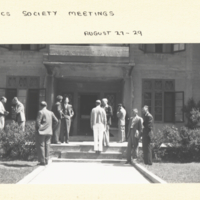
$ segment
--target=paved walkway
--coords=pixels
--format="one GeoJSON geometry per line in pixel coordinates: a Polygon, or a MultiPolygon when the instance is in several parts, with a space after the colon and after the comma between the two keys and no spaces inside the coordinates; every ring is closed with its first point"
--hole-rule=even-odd
{"type": "Polygon", "coordinates": [[[133,166],[129,165],[125,165],[122,163],[91,163],[85,162],[87,163],[75,162],[54,162],[49,165],[31,180],[29,180],[28,184],[124,184],[145,183],[149,183],[133,166]]]}

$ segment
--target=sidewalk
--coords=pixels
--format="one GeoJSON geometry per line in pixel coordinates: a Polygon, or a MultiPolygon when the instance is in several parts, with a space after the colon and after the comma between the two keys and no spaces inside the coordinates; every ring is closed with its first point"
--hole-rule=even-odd
{"type": "Polygon", "coordinates": [[[29,181],[22,182],[22,184],[128,184],[149,183],[149,181],[144,178],[133,166],[129,165],[124,165],[124,163],[112,163],[80,162],[53,162],[47,166],[46,165],[42,171],[41,169],[38,174],[33,176],[32,179],[25,179],[29,181]]]}

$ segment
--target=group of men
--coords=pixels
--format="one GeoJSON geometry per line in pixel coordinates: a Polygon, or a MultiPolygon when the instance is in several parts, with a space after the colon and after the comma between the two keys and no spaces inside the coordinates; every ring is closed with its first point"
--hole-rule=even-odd
{"type": "MultiPolygon", "coordinates": [[[[135,160],[138,156],[138,147],[139,141],[142,135],[142,143],[144,158],[144,163],[148,165],[152,165],[152,149],[151,145],[153,132],[153,118],[151,114],[150,114],[148,110],[148,106],[144,106],[142,111],[143,113],[143,118],[139,117],[138,115],[138,111],[137,109],[133,109],[133,117],[129,118],[129,122],[127,140],[128,140],[127,153],[127,160],[126,164],[131,163],[132,155],[135,160]],[[133,155],[132,153],[133,150],[133,155]]],[[[102,139],[103,141],[103,136],[107,129],[107,119],[106,112],[104,108],[105,107],[101,107],[101,101],[97,99],[96,103],[96,107],[92,109],[91,114],[90,123],[91,121],[91,127],[93,131],[94,139],[94,150],[98,154],[102,153],[103,147],[102,143],[103,145],[102,139]]],[[[119,135],[121,135],[121,142],[125,141],[125,120],[126,112],[120,103],[117,113],[118,118],[122,121],[118,120],[119,135]]]]}
{"type": "MultiPolygon", "coordinates": [[[[12,101],[12,104],[11,109],[14,113],[15,118],[14,120],[18,122],[19,127],[23,132],[25,129],[25,123],[26,119],[25,116],[24,105],[19,101],[17,97],[14,97],[12,101]]],[[[3,96],[2,96],[0,100],[0,130],[3,130],[5,125],[5,116],[6,116],[10,113],[5,109],[5,105],[7,102],[7,98],[3,96]]]]}
{"type": "MultiPolygon", "coordinates": [[[[57,96],[57,100],[53,107],[51,112],[47,108],[47,104],[44,100],[40,104],[41,108],[38,112],[36,120],[36,144],[37,148],[39,165],[44,165],[48,164],[49,151],[51,142],[58,144],[62,142],[69,143],[69,135],[71,123],[71,119],[74,114],[72,107],[69,103],[69,99],[70,98],[66,97],[63,102],[63,96],[57,96]]],[[[127,153],[127,163],[131,163],[132,155],[135,160],[138,155],[138,147],[139,141],[142,135],[142,142],[144,158],[144,163],[152,166],[152,151],[151,142],[153,131],[153,119],[152,115],[148,112],[148,106],[144,106],[142,111],[143,113],[143,118],[139,117],[137,109],[133,109],[133,116],[129,120],[127,139],[128,140],[127,153]]],[[[90,119],[90,124],[93,131],[94,141],[94,150],[99,155],[102,151],[104,146],[109,146],[109,131],[111,123],[111,119],[113,115],[112,107],[108,105],[108,101],[105,97],[102,101],[96,99],[96,107],[92,109],[90,119]]],[[[24,131],[26,118],[25,117],[24,108],[23,104],[19,101],[17,97],[14,97],[12,101],[12,109],[16,115],[16,120],[18,124],[22,131],[24,131]]],[[[123,142],[126,140],[125,133],[125,123],[126,111],[120,103],[117,110],[118,124],[118,130],[119,142],[123,142]]],[[[5,123],[5,117],[10,113],[5,110],[5,105],[7,101],[6,97],[1,97],[0,102],[0,130],[4,129],[5,123]]]]}

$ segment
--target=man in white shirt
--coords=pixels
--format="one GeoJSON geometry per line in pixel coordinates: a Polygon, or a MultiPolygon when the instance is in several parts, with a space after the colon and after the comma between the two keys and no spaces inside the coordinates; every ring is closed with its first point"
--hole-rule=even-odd
{"type": "Polygon", "coordinates": [[[125,137],[125,123],[126,111],[122,106],[122,104],[118,104],[118,109],[117,113],[118,121],[118,134],[119,142],[124,142],[126,140],[125,137]]]}
{"type": "Polygon", "coordinates": [[[4,97],[1,97],[0,102],[0,130],[3,130],[5,125],[5,116],[9,114],[9,112],[5,110],[4,105],[7,101],[8,100],[4,97]]]}
{"type": "Polygon", "coordinates": [[[103,141],[103,134],[105,130],[107,122],[106,113],[104,109],[100,107],[102,101],[98,100],[96,102],[96,107],[92,109],[91,114],[90,120],[91,128],[92,130],[93,128],[94,142],[94,151],[99,154],[102,152],[103,148],[102,139],[103,141]]]}

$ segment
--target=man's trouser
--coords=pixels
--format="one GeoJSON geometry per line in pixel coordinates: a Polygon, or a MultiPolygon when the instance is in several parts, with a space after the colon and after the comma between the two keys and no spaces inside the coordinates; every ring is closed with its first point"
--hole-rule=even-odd
{"type": "Polygon", "coordinates": [[[67,143],[69,140],[69,136],[71,124],[71,119],[67,119],[63,118],[61,122],[61,128],[60,141],[62,142],[66,141],[67,143]]]}
{"type": "Polygon", "coordinates": [[[106,125],[106,129],[103,134],[103,142],[104,146],[108,146],[109,144],[109,130],[110,126],[108,125],[106,125]]]}
{"type": "Polygon", "coordinates": [[[20,121],[22,122],[18,122],[18,124],[20,128],[24,133],[25,129],[25,121],[20,121]]]}
{"type": "Polygon", "coordinates": [[[149,135],[148,131],[143,130],[142,144],[144,159],[144,163],[147,164],[152,165],[152,152],[151,139],[149,135]]]}
{"type": "Polygon", "coordinates": [[[122,142],[124,142],[126,140],[125,137],[125,125],[118,125],[118,140],[122,142]]]}
{"type": "Polygon", "coordinates": [[[138,149],[139,139],[135,137],[135,135],[131,129],[128,139],[127,152],[127,161],[131,161],[131,156],[133,156],[133,158],[137,158],[138,156],[138,149]]]}
{"type": "Polygon", "coordinates": [[[5,125],[5,117],[4,116],[0,116],[0,130],[3,130],[5,125]]]}
{"type": "Polygon", "coordinates": [[[102,124],[95,124],[94,126],[93,124],[93,128],[94,142],[94,151],[102,151],[103,147],[101,146],[103,146],[102,142],[103,144],[102,139],[103,139],[104,125],[102,124]]]}
{"type": "Polygon", "coordinates": [[[38,160],[39,162],[44,164],[47,163],[48,163],[49,156],[50,144],[51,139],[51,135],[39,135],[39,133],[37,133],[36,136],[36,142],[37,148],[38,160]]]}
{"type": "Polygon", "coordinates": [[[58,123],[54,126],[53,133],[52,142],[54,143],[58,143],[59,141],[61,126],[61,119],[58,119],[58,123]]]}

